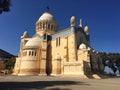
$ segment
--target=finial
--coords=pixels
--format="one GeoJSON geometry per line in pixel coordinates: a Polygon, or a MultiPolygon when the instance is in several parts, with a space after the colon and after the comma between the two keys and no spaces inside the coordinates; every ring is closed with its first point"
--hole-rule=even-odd
{"type": "Polygon", "coordinates": [[[80,19],[80,25],[78,26],[82,27],[82,19],[80,19]]]}
{"type": "Polygon", "coordinates": [[[84,32],[88,34],[89,33],[89,29],[87,25],[86,27],[85,25],[84,32]]]}
{"type": "Polygon", "coordinates": [[[30,37],[28,36],[28,32],[26,30],[21,37],[21,39],[26,38],[30,37]]]}
{"type": "Polygon", "coordinates": [[[70,20],[71,26],[75,26],[76,25],[76,21],[75,16],[72,16],[70,20]]]}

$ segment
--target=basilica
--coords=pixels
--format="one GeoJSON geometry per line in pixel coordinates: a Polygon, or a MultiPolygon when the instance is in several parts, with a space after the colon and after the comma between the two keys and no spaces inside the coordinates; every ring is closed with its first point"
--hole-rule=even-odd
{"type": "Polygon", "coordinates": [[[75,16],[72,16],[70,19],[70,26],[67,28],[58,31],[58,24],[53,15],[49,12],[44,12],[36,22],[36,30],[35,34],[31,37],[30,38],[27,31],[25,31],[21,37],[20,48],[18,56],[15,63],[13,74],[21,76],[22,75],[81,75],[98,74],[103,73],[104,69],[104,68],[101,57],[100,56],[98,52],[93,49],[90,45],[90,40],[89,27],[87,26],[83,27],[81,18],[80,20],[80,24],[78,25],[76,25],[76,20],[75,16]]]}

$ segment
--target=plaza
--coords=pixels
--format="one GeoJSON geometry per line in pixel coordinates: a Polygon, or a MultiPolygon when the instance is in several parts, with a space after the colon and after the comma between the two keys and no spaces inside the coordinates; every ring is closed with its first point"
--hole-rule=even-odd
{"type": "Polygon", "coordinates": [[[5,76],[0,76],[0,90],[119,90],[120,86],[120,78],[111,78],[95,79],[85,79],[78,77],[72,76],[74,77],[64,76],[55,76],[57,77],[51,76],[20,76],[22,77],[16,76],[7,75],[5,76]]]}

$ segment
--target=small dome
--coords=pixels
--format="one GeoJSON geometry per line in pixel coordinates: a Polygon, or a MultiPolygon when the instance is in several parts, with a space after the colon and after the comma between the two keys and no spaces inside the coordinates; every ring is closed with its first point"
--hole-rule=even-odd
{"type": "Polygon", "coordinates": [[[38,21],[42,20],[55,21],[54,17],[53,16],[53,15],[48,12],[44,12],[46,13],[43,13],[40,17],[38,21]]]}
{"type": "Polygon", "coordinates": [[[27,46],[36,46],[36,47],[40,46],[41,39],[39,35],[37,35],[33,37],[24,45],[27,46]]]}
{"type": "Polygon", "coordinates": [[[26,38],[28,38],[28,32],[26,30],[21,37],[21,39],[26,38]]]}
{"type": "Polygon", "coordinates": [[[75,16],[72,16],[70,20],[71,25],[75,25],[76,24],[76,20],[75,16]]]}
{"type": "Polygon", "coordinates": [[[86,49],[86,46],[83,42],[79,47],[79,49],[86,49]]]}
{"type": "Polygon", "coordinates": [[[92,50],[92,52],[95,52],[95,50],[92,50]]]}
{"type": "Polygon", "coordinates": [[[87,25],[86,27],[85,25],[84,32],[88,33],[89,29],[87,25]]]}
{"type": "Polygon", "coordinates": [[[86,49],[90,51],[92,49],[89,47],[86,49]]]}

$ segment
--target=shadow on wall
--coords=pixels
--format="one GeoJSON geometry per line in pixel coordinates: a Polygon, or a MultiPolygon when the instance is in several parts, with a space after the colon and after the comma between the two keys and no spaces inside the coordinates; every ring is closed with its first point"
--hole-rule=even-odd
{"type": "Polygon", "coordinates": [[[58,86],[65,85],[63,86],[68,85],[90,85],[83,82],[68,81],[37,81],[35,82],[0,82],[0,89],[3,90],[72,90],[69,88],[62,88],[64,87],[60,88],[56,87],[56,88],[52,86],[58,86]]]}
{"type": "Polygon", "coordinates": [[[46,68],[46,73],[49,77],[52,71],[52,60],[51,49],[51,45],[52,44],[48,45],[47,50],[47,55],[46,68]]]}
{"type": "Polygon", "coordinates": [[[89,62],[83,61],[84,71],[85,74],[91,74],[91,67],[89,62]]]}

